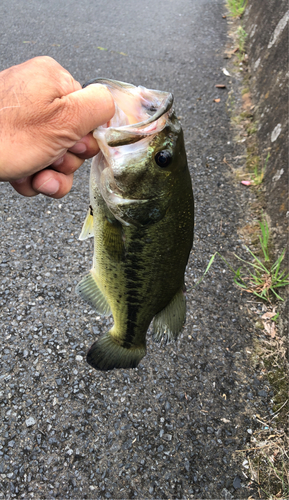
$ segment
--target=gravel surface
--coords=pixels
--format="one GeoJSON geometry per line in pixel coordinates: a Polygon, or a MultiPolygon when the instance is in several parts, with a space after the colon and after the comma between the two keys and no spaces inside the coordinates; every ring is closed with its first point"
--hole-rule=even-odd
{"type": "Polygon", "coordinates": [[[177,343],[165,346],[153,343],[149,332],[147,354],[137,369],[101,373],[89,368],[85,360],[86,351],[99,334],[107,331],[110,321],[95,316],[95,312],[76,296],[74,287],[92,265],[92,240],[78,241],[88,202],[89,162],[77,172],[72,192],[61,201],[40,196],[30,199],[21,198],[8,184],[1,184],[1,257],[0,272],[1,336],[0,407],[2,420],[0,439],[0,497],[10,498],[248,498],[252,493],[244,476],[239,451],[249,439],[256,424],[252,416],[267,406],[270,393],[260,373],[253,370],[250,359],[253,348],[253,328],[247,310],[255,306],[233,286],[232,277],[221,261],[217,261],[201,285],[193,289],[194,283],[201,277],[213,252],[220,251],[229,258],[233,251],[242,252],[242,242],[236,230],[247,222],[250,193],[234,183],[224,159],[236,163],[241,148],[233,143],[226,107],[230,79],[223,74],[223,53],[227,40],[227,21],[223,19],[224,5],[221,0],[142,1],[138,0],[63,2],[2,0],[0,5],[1,31],[0,41],[1,69],[40,54],[51,55],[83,82],[96,76],[108,77],[174,92],[176,110],[183,124],[196,204],[195,240],[186,275],[188,305],[187,322],[177,343]],[[225,82],[228,88],[223,90],[214,87],[225,82]]]}

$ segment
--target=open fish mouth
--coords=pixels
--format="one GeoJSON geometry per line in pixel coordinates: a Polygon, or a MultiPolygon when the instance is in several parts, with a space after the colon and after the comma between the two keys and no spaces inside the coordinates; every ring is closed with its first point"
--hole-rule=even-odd
{"type": "MultiPolygon", "coordinates": [[[[138,141],[147,136],[158,133],[164,128],[166,121],[165,114],[171,110],[173,102],[173,94],[156,90],[151,90],[141,86],[136,87],[127,83],[108,79],[96,78],[83,85],[83,88],[91,84],[98,84],[105,85],[111,93],[114,99],[116,106],[116,112],[114,116],[107,125],[105,134],[106,142],[109,147],[114,147],[131,144],[138,141]]],[[[99,127],[98,131],[105,127],[99,127]]]]}
{"type": "Polygon", "coordinates": [[[108,207],[116,205],[138,202],[143,202],[147,200],[128,199],[119,184],[117,179],[124,167],[124,159],[144,155],[153,137],[160,133],[165,127],[170,116],[173,103],[173,95],[168,92],[147,89],[141,86],[136,86],[122,82],[109,79],[96,78],[87,82],[83,87],[92,84],[98,84],[105,85],[111,93],[115,103],[115,115],[108,123],[95,129],[93,133],[98,142],[101,152],[94,158],[92,167],[94,178],[108,207]]]}

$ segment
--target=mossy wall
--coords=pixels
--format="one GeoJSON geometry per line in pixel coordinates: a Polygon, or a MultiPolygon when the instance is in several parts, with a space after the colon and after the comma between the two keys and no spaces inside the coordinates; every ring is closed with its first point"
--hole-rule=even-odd
{"type": "Polygon", "coordinates": [[[279,251],[287,245],[288,251],[288,229],[289,217],[288,194],[288,79],[289,75],[288,66],[288,31],[289,9],[287,0],[248,0],[247,6],[244,17],[244,27],[248,35],[246,48],[248,55],[250,83],[255,110],[255,118],[257,122],[257,135],[260,155],[264,162],[269,151],[270,155],[267,165],[264,181],[266,212],[270,216],[275,246],[279,251]]]}

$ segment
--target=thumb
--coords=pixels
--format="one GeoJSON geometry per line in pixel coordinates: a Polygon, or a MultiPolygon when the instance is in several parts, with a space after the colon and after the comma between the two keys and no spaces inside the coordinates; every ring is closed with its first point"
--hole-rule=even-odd
{"type": "Polygon", "coordinates": [[[91,84],[83,89],[73,92],[62,98],[65,103],[65,107],[67,107],[68,113],[71,118],[70,122],[73,129],[80,139],[99,126],[104,124],[112,118],[115,112],[115,108],[114,101],[111,94],[105,86],[98,84],[91,84]]]}

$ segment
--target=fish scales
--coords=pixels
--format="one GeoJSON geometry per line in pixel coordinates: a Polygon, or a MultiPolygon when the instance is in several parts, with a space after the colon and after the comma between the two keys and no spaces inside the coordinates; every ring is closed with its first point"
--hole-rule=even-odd
{"type": "MultiPolygon", "coordinates": [[[[114,326],[91,346],[87,356],[88,363],[100,370],[135,367],[146,353],[146,332],[152,320],[156,339],[172,340],[176,338],[185,320],[184,273],[193,238],[193,195],[184,147],[182,131],[176,117],[164,107],[161,114],[155,100],[151,98],[159,116],[156,121],[156,128],[149,132],[143,126],[137,140],[128,125],[124,135],[118,134],[119,145],[107,146],[107,137],[111,132],[109,127],[96,134],[103,156],[93,160],[90,183],[91,207],[88,214],[89,222],[85,222],[81,239],[94,235],[94,265],[90,274],[81,281],[76,291],[102,314],[113,314],[114,326]],[[158,154],[164,155],[163,151],[170,152],[169,165],[157,165],[158,154]],[[132,154],[128,148],[123,165],[120,160],[124,147],[129,148],[134,143],[132,154]],[[93,229],[86,230],[93,217],[93,229]],[[166,112],[165,121],[158,123],[166,112]],[[106,143],[102,138],[106,134],[106,143]]],[[[139,131],[137,122],[134,126],[135,134],[139,131]]],[[[122,85],[113,81],[113,85],[122,85]]]]}

